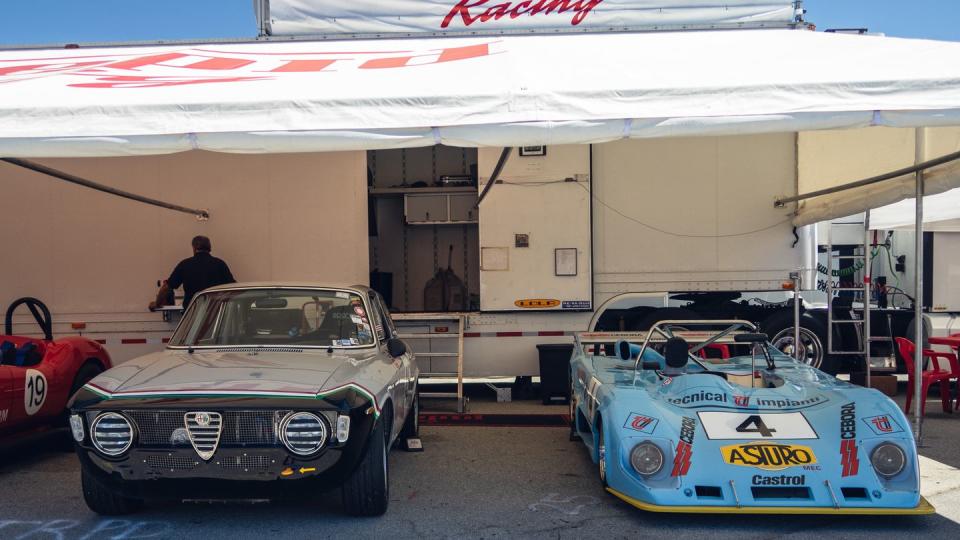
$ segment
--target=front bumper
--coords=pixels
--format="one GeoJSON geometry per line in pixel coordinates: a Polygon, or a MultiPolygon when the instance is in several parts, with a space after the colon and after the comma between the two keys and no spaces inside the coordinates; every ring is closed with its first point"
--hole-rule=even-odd
{"type": "Polygon", "coordinates": [[[678,506],[656,505],[635,499],[608,487],[607,491],[618,498],[639,509],[652,512],[669,513],[733,514],[771,514],[832,515],[927,515],[935,513],[935,508],[922,496],[918,505],[912,508],[860,507],[785,506],[678,506]]]}
{"type": "Polygon", "coordinates": [[[208,461],[201,460],[193,449],[148,450],[134,449],[122,460],[109,460],[88,449],[78,447],[77,452],[84,470],[92,479],[110,490],[131,498],[144,499],[227,499],[276,498],[301,494],[305,491],[315,493],[340,486],[358,463],[354,456],[340,448],[331,448],[312,459],[296,458],[281,448],[222,448],[208,461]]]}

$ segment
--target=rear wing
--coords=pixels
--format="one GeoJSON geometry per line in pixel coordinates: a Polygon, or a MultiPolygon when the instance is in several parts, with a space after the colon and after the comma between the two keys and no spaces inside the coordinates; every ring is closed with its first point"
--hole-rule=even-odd
{"type": "Polygon", "coordinates": [[[637,359],[638,364],[646,349],[652,344],[666,343],[670,338],[683,338],[691,345],[690,354],[694,354],[711,345],[724,345],[741,344],[735,337],[744,334],[755,334],[757,330],[756,326],[747,320],[675,320],[661,321],[653,325],[649,331],[633,332],[580,332],[574,334],[575,350],[588,355],[596,354],[606,345],[624,341],[635,344],[642,343],[637,359]],[[710,326],[715,328],[710,330],[690,330],[690,327],[710,326]]]}

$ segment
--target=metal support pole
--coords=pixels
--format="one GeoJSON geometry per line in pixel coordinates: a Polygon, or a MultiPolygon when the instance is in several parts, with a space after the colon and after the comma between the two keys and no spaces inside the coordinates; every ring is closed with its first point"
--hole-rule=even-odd
{"type": "Polygon", "coordinates": [[[793,285],[794,297],[793,295],[794,321],[794,357],[797,362],[803,362],[806,351],[805,347],[801,341],[800,333],[801,295],[800,291],[801,287],[801,272],[792,272],[790,275],[793,285]]]}
{"type": "MultiPolygon", "coordinates": [[[[923,223],[924,175],[922,169],[916,172],[916,190],[915,255],[914,259],[915,283],[914,300],[915,322],[914,394],[914,433],[917,445],[920,446],[922,442],[922,406],[927,396],[921,395],[921,383],[923,364],[923,304],[923,223]]],[[[921,160],[924,152],[924,133],[922,128],[916,128],[916,161],[921,160]]]]}
{"type": "Polygon", "coordinates": [[[871,375],[872,368],[871,361],[871,314],[872,280],[872,265],[871,261],[872,249],[872,240],[870,228],[870,210],[866,210],[864,216],[864,263],[863,286],[864,291],[863,298],[863,315],[864,321],[862,326],[863,337],[862,335],[865,364],[865,384],[867,388],[872,388],[871,375]]]}

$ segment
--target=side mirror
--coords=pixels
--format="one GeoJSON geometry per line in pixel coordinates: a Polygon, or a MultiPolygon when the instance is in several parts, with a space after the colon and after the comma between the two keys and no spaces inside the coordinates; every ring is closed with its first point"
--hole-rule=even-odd
{"type": "Polygon", "coordinates": [[[402,340],[395,338],[391,338],[386,343],[389,354],[393,357],[398,357],[406,354],[408,350],[406,344],[402,340]]]}

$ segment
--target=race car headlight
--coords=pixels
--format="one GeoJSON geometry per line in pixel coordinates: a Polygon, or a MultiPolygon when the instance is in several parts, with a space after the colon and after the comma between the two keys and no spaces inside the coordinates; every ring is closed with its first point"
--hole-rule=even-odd
{"type": "Polygon", "coordinates": [[[112,457],[119,456],[128,450],[132,444],[133,438],[133,428],[129,421],[121,414],[110,412],[97,415],[90,428],[92,442],[97,450],[103,454],[112,457]]]}
{"type": "Polygon", "coordinates": [[[328,436],[328,430],[326,424],[318,415],[308,412],[294,412],[289,414],[280,422],[280,434],[282,442],[291,452],[300,456],[307,456],[318,452],[326,443],[328,436]]]}
{"type": "Polygon", "coordinates": [[[69,419],[72,435],[76,442],[82,442],[85,437],[83,422],[81,416],[76,414],[72,414],[69,419]]]}
{"type": "Polygon", "coordinates": [[[644,476],[650,476],[655,474],[661,470],[664,461],[664,457],[663,453],[658,446],[650,442],[642,442],[634,447],[630,453],[630,464],[638,473],[644,476]]]}
{"type": "Polygon", "coordinates": [[[887,478],[895,476],[901,472],[904,468],[906,463],[906,456],[904,451],[898,446],[892,443],[882,443],[873,450],[870,456],[872,465],[879,475],[887,478]]]}

